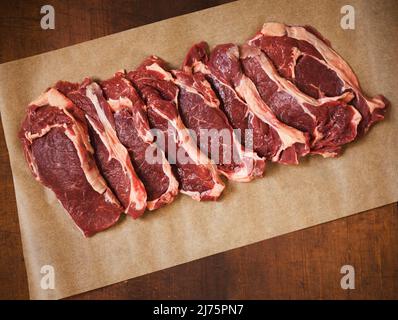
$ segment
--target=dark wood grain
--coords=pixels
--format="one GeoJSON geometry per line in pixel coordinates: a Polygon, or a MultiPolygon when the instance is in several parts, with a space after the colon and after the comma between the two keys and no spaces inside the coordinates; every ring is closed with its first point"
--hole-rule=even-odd
{"type": "MultiPolygon", "coordinates": [[[[200,299],[204,298],[211,299],[278,299],[282,298],[295,299],[351,299],[355,298],[376,299],[398,299],[398,216],[397,203],[386,206],[325,224],[300,231],[147,275],[76,296],[71,299],[200,299]],[[340,286],[340,267],[346,264],[354,265],[356,273],[356,290],[342,290],[340,286]]],[[[126,29],[220,4],[228,1],[126,1],[103,1],[45,1],[56,9],[56,30],[43,31],[39,26],[41,1],[0,1],[0,62],[10,61],[121,31],[126,29]]],[[[21,299],[28,298],[27,283],[22,251],[16,206],[8,155],[1,126],[0,131],[0,234],[1,253],[0,258],[0,299],[21,299]]]]}

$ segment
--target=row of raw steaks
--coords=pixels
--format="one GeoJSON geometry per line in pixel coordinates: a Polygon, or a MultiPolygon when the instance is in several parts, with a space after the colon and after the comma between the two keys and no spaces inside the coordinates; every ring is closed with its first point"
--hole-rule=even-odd
{"type": "Polygon", "coordinates": [[[234,181],[246,182],[263,175],[266,161],[297,165],[302,157],[311,153],[333,158],[340,154],[344,145],[365,134],[372,125],[383,118],[388,102],[383,96],[368,98],[361,90],[357,79],[351,68],[331,47],[330,43],[312,28],[289,26],[277,23],[266,23],[256,35],[242,46],[231,44],[218,45],[210,53],[206,43],[195,44],[190,50],[180,70],[169,70],[165,62],[156,56],[149,57],[134,71],[116,73],[111,79],[95,82],[87,78],[81,83],[58,82],[29,105],[20,134],[26,158],[35,178],[52,190],[84,235],[88,236],[114,225],[123,211],[137,219],[146,209],[153,210],[172,202],[180,191],[196,200],[217,200],[225,186],[220,174],[234,181]]]}

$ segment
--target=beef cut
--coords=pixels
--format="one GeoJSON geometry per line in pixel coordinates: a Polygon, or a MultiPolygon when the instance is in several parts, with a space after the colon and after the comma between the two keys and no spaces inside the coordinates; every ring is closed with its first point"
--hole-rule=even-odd
{"type": "Polygon", "coordinates": [[[144,184],[147,194],[147,209],[153,210],[172,202],[178,193],[178,183],[167,160],[163,151],[158,147],[154,141],[154,137],[151,132],[146,114],[146,107],[133,86],[125,77],[124,72],[118,72],[111,78],[99,83],[112,110],[117,134],[119,139],[129,152],[132,163],[138,176],[144,184]],[[156,162],[146,158],[147,157],[153,155],[160,160],[156,162]]]}
{"type": "Polygon", "coordinates": [[[372,98],[367,97],[361,90],[358,79],[350,67],[341,56],[332,49],[330,42],[323,37],[312,27],[289,26],[281,23],[265,23],[260,32],[251,39],[248,43],[262,49],[272,61],[282,76],[296,84],[301,91],[315,98],[334,97],[339,96],[346,92],[354,94],[353,106],[361,113],[362,118],[358,128],[358,135],[363,135],[370,127],[374,123],[383,119],[385,111],[389,103],[384,96],[378,95],[372,98]]]}
{"type": "Polygon", "coordinates": [[[217,45],[211,51],[204,41],[190,48],[180,70],[170,70],[162,59],[155,56],[148,57],[132,72],[119,71],[111,78],[97,83],[88,78],[81,83],[59,81],[29,105],[19,135],[29,167],[36,179],[52,190],[75,223],[85,236],[90,236],[115,224],[123,211],[137,219],[146,209],[153,210],[172,202],[180,191],[198,201],[218,200],[225,187],[221,174],[231,180],[246,182],[263,175],[267,161],[285,164],[298,164],[302,157],[311,154],[333,157],[341,154],[344,146],[366,133],[373,124],[383,119],[390,102],[383,96],[367,97],[362,91],[357,78],[351,68],[332,48],[330,42],[311,27],[290,26],[279,23],[266,23],[258,33],[241,46],[229,43],[217,45]]]}
{"type": "Polygon", "coordinates": [[[279,75],[272,63],[260,49],[254,46],[243,45],[241,49],[241,60],[245,74],[252,80],[265,103],[270,106],[274,114],[283,122],[302,131],[310,134],[310,146],[313,153],[320,154],[325,157],[335,156],[341,153],[342,145],[354,140],[357,134],[357,127],[361,119],[360,113],[353,106],[346,104],[354,97],[351,93],[347,92],[338,97],[325,97],[317,99],[309,96],[298,90],[296,86],[289,81],[279,75]]]}
{"type": "Polygon", "coordinates": [[[216,46],[208,58],[206,52],[206,43],[200,43],[193,47],[186,57],[184,65],[187,67],[191,66],[195,71],[205,75],[213,85],[219,96],[222,102],[222,107],[234,127],[242,130],[251,129],[253,137],[253,148],[260,156],[273,161],[288,164],[297,164],[299,157],[306,155],[309,151],[308,140],[308,136],[302,132],[285,124],[277,119],[270,108],[261,98],[253,82],[243,74],[239,58],[239,51],[238,46],[231,44],[225,44],[216,46]]]}
{"type": "MultiPolygon", "coordinates": [[[[247,182],[256,177],[262,176],[265,168],[265,161],[252,151],[245,150],[238,139],[226,116],[219,107],[219,101],[209,83],[202,74],[176,70],[172,70],[175,77],[174,82],[179,87],[178,106],[181,117],[185,125],[194,132],[198,146],[210,158],[216,163],[219,172],[231,180],[243,182],[247,182]]],[[[166,70],[163,70],[166,76],[166,70]]]]}
{"type": "Polygon", "coordinates": [[[37,180],[52,190],[75,223],[85,236],[90,236],[113,225],[118,221],[122,208],[101,174],[93,157],[93,149],[89,141],[88,130],[84,114],[72,102],[56,89],[50,89],[29,105],[26,116],[22,124],[20,135],[26,159],[33,174],[37,180]]]}
{"type": "Polygon", "coordinates": [[[125,212],[135,218],[139,217],[145,211],[147,195],[143,184],[136,174],[130,159],[128,152],[119,140],[115,128],[115,124],[111,108],[103,96],[102,91],[98,84],[86,78],[81,84],[77,84],[60,81],[54,86],[65,94],[73,103],[83,111],[87,120],[89,129],[90,139],[94,148],[94,154],[99,168],[104,177],[124,208],[125,212]]]}
{"type": "Polygon", "coordinates": [[[196,200],[216,200],[221,194],[225,186],[218,175],[216,167],[197,147],[188,130],[184,125],[179,115],[177,107],[178,101],[178,88],[173,84],[171,75],[163,72],[164,61],[152,55],[142,63],[137,70],[128,73],[127,77],[139,91],[147,105],[147,114],[151,127],[158,130],[162,135],[163,141],[156,140],[160,147],[161,146],[169,161],[173,164],[173,168],[179,182],[180,191],[196,200]]]}

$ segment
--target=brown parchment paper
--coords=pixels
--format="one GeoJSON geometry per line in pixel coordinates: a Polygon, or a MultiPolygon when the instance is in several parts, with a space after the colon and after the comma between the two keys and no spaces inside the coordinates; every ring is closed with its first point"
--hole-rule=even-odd
{"type": "Polygon", "coordinates": [[[341,8],[346,1],[290,1],[277,0],[239,2],[221,6],[152,24],[63,49],[0,65],[0,97],[1,115],[12,168],[31,299],[56,299],[97,288],[227,250],[387,204],[398,200],[398,135],[397,94],[398,16],[395,1],[350,1],[356,10],[356,30],[344,30],[340,28],[341,8]],[[265,178],[248,183],[229,183],[221,202],[213,203],[198,203],[181,194],[173,204],[135,221],[126,217],[115,226],[89,239],[83,238],[53,194],[33,179],[24,160],[17,133],[26,105],[50,85],[59,79],[78,81],[88,75],[105,78],[122,68],[132,69],[148,54],[156,54],[170,62],[175,67],[179,66],[188,48],[198,40],[206,40],[212,45],[225,42],[242,42],[257,31],[265,21],[277,21],[293,24],[310,24],[331,40],[334,47],[354,68],[365,91],[370,94],[383,93],[390,99],[392,104],[385,121],[375,126],[366,137],[350,145],[341,157],[336,159],[307,158],[297,168],[270,164],[265,178]],[[55,290],[43,290],[40,286],[41,275],[40,270],[43,265],[52,265],[55,271],[55,290]]]}

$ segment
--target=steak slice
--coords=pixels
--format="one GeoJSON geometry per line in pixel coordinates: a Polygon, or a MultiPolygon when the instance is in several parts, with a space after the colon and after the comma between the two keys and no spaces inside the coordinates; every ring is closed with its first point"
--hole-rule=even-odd
{"type": "Polygon", "coordinates": [[[98,167],[111,188],[118,198],[126,213],[134,218],[138,217],[144,213],[146,206],[146,201],[147,195],[143,184],[137,176],[132,165],[128,152],[119,140],[116,133],[114,120],[111,109],[103,96],[102,91],[98,84],[86,78],[80,85],[61,81],[54,86],[65,94],[78,107],[83,111],[88,122],[90,136],[94,149],[98,167]]]}
{"type": "Polygon", "coordinates": [[[33,102],[29,106],[19,134],[22,143],[25,156],[31,170],[36,179],[53,191],[76,225],[85,236],[90,236],[111,226],[117,222],[122,211],[118,201],[100,173],[93,157],[93,150],[89,141],[88,130],[83,113],[68,99],[56,89],[50,89],[33,102]]]}
{"type": "Polygon", "coordinates": [[[132,85],[125,77],[124,72],[118,72],[112,78],[99,82],[102,88],[105,96],[112,110],[117,134],[119,139],[129,152],[131,160],[137,174],[143,183],[147,192],[147,209],[153,210],[172,202],[178,193],[178,183],[166,158],[163,151],[158,147],[154,141],[154,137],[151,132],[146,114],[146,107],[142,100],[132,85]],[[154,163],[146,159],[147,154],[155,154],[155,156],[160,157],[160,161],[154,163]]]}
{"type": "Polygon", "coordinates": [[[279,121],[270,108],[261,98],[253,82],[243,73],[239,58],[239,50],[237,46],[233,44],[224,44],[216,46],[211,53],[208,59],[206,57],[206,43],[201,43],[191,49],[191,56],[189,53],[184,64],[187,66],[192,65],[195,72],[199,72],[205,75],[213,85],[219,96],[222,102],[222,107],[235,128],[243,130],[251,129],[253,137],[253,148],[259,155],[275,162],[279,162],[285,164],[298,164],[298,158],[305,155],[309,152],[308,140],[308,136],[302,132],[279,121]]]}
{"type": "Polygon", "coordinates": [[[137,70],[128,73],[127,77],[137,88],[147,104],[147,114],[151,127],[157,131],[157,143],[162,148],[171,164],[179,182],[180,191],[196,200],[216,200],[221,194],[225,186],[218,175],[216,167],[197,147],[188,130],[184,125],[177,111],[178,95],[178,88],[171,82],[171,78],[166,77],[162,70],[163,61],[155,56],[151,56],[144,61],[137,70]]]}
{"type": "Polygon", "coordinates": [[[340,155],[343,145],[354,140],[357,135],[357,127],[361,119],[360,113],[353,107],[345,103],[352,99],[352,94],[348,92],[343,94],[339,97],[315,99],[303,93],[294,85],[289,81],[279,75],[272,63],[267,57],[259,48],[247,45],[243,45],[241,49],[241,60],[245,74],[251,79],[256,86],[261,97],[270,107],[279,120],[304,132],[309,133],[311,138],[310,143],[312,153],[320,154],[325,157],[340,155]]]}
{"type": "Polygon", "coordinates": [[[354,94],[353,106],[361,113],[362,119],[358,127],[358,136],[363,135],[370,127],[374,123],[383,119],[386,109],[390,103],[383,95],[378,95],[372,98],[367,97],[362,91],[357,78],[353,71],[343,58],[336,53],[332,48],[329,41],[324,38],[312,27],[289,26],[281,23],[265,23],[258,34],[251,39],[248,43],[258,47],[265,52],[275,65],[282,76],[291,81],[303,92],[315,98],[340,96],[345,92],[350,92],[354,94]]]}
{"type": "MultiPolygon", "coordinates": [[[[211,159],[216,163],[219,172],[231,180],[242,182],[247,182],[256,177],[262,176],[265,168],[265,161],[259,157],[256,153],[244,149],[234,132],[226,116],[219,107],[219,101],[209,83],[205,78],[203,74],[174,70],[173,73],[175,77],[174,82],[179,87],[178,104],[179,112],[185,125],[194,132],[198,147],[211,159]]],[[[167,76],[167,71],[164,70],[165,76],[167,76]]]]}

